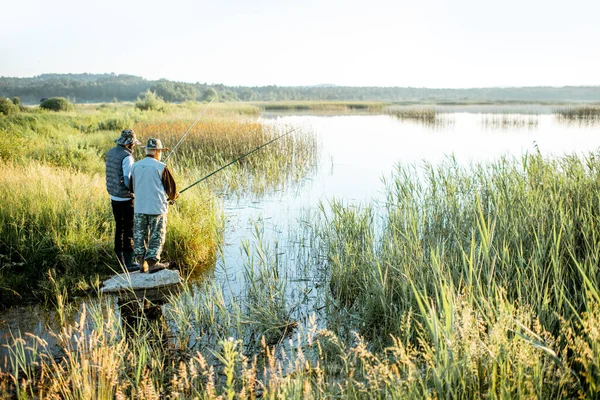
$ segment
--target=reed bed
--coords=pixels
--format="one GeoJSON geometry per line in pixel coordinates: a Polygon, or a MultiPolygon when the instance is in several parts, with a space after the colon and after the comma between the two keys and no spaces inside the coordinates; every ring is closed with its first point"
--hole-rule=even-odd
{"type": "Polygon", "coordinates": [[[485,129],[496,130],[518,130],[525,129],[532,130],[537,128],[539,123],[539,118],[535,115],[507,114],[488,115],[490,114],[482,116],[481,124],[485,129]]]}
{"type": "Polygon", "coordinates": [[[545,159],[536,153],[519,160],[507,159],[466,169],[450,163],[436,167],[399,166],[393,179],[387,182],[387,204],[358,207],[335,202],[323,207],[321,218],[307,221],[307,256],[312,266],[307,273],[324,278],[313,288],[324,292],[325,298],[322,310],[287,330],[275,328],[288,323],[294,307],[285,296],[290,280],[280,265],[280,251],[263,243],[245,249],[244,286],[239,297],[214,280],[171,297],[158,318],[149,315],[148,308],[139,308],[144,317],[126,324],[110,301],[82,310],[76,322],[66,322],[56,334],[60,357],[39,338],[16,338],[0,383],[0,392],[21,397],[100,398],[458,398],[598,398],[600,388],[600,296],[598,290],[598,155],[545,159]]]}
{"type": "Polygon", "coordinates": [[[437,114],[436,110],[433,108],[401,108],[399,109],[389,110],[389,113],[399,119],[418,121],[429,122],[434,122],[436,118],[437,114]]]}
{"type": "Polygon", "coordinates": [[[381,102],[358,102],[310,101],[298,101],[294,102],[254,102],[250,104],[260,108],[265,111],[304,111],[327,112],[381,112],[389,104],[381,102]]]}
{"type": "MultiPolygon", "coordinates": [[[[263,125],[252,119],[208,118],[200,121],[190,130],[186,139],[178,148],[174,156],[169,162],[178,172],[190,184],[211,172],[293,129],[292,127],[275,128],[263,125]]],[[[278,189],[290,181],[298,181],[315,169],[318,150],[315,136],[306,130],[296,129],[289,135],[285,136],[251,156],[231,166],[207,183],[216,190],[232,190],[242,192],[262,193],[268,190],[278,189]]],[[[178,120],[161,122],[138,123],[134,128],[144,137],[156,136],[161,138],[166,145],[174,146],[194,120],[178,120]]]]}
{"type": "Polygon", "coordinates": [[[398,119],[404,121],[410,121],[434,128],[449,125],[454,121],[434,108],[418,107],[403,107],[401,108],[390,108],[386,109],[386,113],[393,116],[398,119]]]}
{"type": "Polygon", "coordinates": [[[589,124],[594,124],[600,122],[600,105],[587,105],[572,107],[567,107],[556,109],[554,113],[558,120],[562,122],[572,123],[589,124]]]}
{"type": "Polygon", "coordinates": [[[573,156],[549,160],[536,153],[519,160],[504,159],[490,165],[475,165],[468,171],[452,163],[439,167],[426,167],[421,175],[409,167],[399,167],[395,178],[389,183],[384,228],[377,230],[371,207],[359,209],[334,203],[322,230],[324,245],[329,250],[328,261],[330,301],[328,308],[329,328],[349,336],[356,331],[378,349],[395,344],[396,337],[415,347],[429,366],[419,363],[417,369],[428,371],[425,386],[435,387],[436,397],[539,397],[546,398],[579,396],[593,398],[597,396],[600,377],[594,370],[599,347],[586,328],[598,316],[598,205],[598,154],[591,154],[583,160],[573,156]],[[409,316],[413,320],[406,333],[406,320],[409,316]]]}

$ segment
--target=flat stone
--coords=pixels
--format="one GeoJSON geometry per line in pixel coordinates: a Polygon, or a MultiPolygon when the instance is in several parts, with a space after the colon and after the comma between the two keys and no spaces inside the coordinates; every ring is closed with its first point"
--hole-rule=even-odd
{"type": "Polygon", "coordinates": [[[146,273],[141,273],[138,271],[131,273],[122,273],[114,276],[103,282],[101,289],[100,288],[101,293],[114,293],[118,292],[154,289],[180,284],[182,281],[178,270],[165,269],[152,274],[146,273]]]}

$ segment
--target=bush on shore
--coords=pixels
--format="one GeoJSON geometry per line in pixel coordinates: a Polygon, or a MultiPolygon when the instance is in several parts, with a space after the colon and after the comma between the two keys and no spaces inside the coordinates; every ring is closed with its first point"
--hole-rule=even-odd
{"type": "Polygon", "coordinates": [[[40,104],[40,108],[48,110],[57,112],[62,111],[71,111],[74,109],[74,105],[68,100],[62,97],[54,97],[45,100],[40,104]]]}
{"type": "Polygon", "coordinates": [[[135,108],[144,111],[166,111],[167,105],[165,101],[155,92],[149,90],[140,95],[137,99],[135,104],[135,108]]]}
{"type": "Polygon", "coordinates": [[[0,99],[0,114],[7,115],[5,116],[12,115],[18,113],[20,109],[19,106],[10,101],[8,98],[2,98],[4,99],[0,99]]]}

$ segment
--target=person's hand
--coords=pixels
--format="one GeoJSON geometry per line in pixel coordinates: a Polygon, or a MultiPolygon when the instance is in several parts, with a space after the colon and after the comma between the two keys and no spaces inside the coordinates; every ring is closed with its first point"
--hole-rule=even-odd
{"type": "Polygon", "coordinates": [[[169,200],[169,205],[173,205],[175,203],[176,199],[180,197],[180,193],[178,192],[177,191],[174,197],[174,198],[169,200]]]}

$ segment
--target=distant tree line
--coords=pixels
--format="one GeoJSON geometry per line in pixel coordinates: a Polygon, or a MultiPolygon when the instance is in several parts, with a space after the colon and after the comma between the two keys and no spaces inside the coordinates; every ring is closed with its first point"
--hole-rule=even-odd
{"type": "Polygon", "coordinates": [[[77,103],[121,101],[135,101],[141,94],[150,90],[168,102],[181,102],[189,100],[204,101],[214,98],[220,101],[384,101],[388,102],[419,101],[457,102],[472,101],[600,101],[600,86],[538,87],[510,88],[435,89],[406,87],[350,87],[329,85],[325,86],[295,87],[266,86],[260,87],[230,87],[219,84],[191,83],[162,80],[151,81],[137,76],[121,74],[84,74],[44,74],[30,78],[0,77],[0,98],[13,98],[17,95],[24,104],[38,104],[42,98],[63,97],[77,103]]]}

